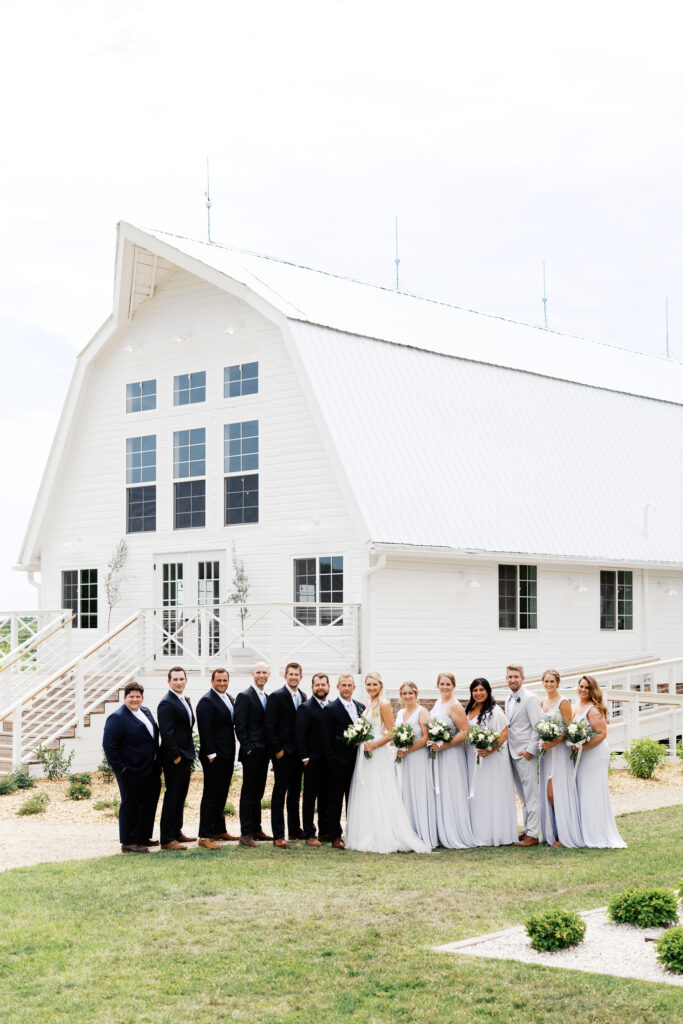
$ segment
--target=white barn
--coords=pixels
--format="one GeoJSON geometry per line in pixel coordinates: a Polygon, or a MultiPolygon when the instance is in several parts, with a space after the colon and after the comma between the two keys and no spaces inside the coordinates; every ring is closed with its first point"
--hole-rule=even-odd
{"type": "Polygon", "coordinates": [[[439,670],[451,670],[464,685],[476,674],[499,678],[507,661],[522,661],[530,676],[551,665],[561,669],[680,655],[683,606],[683,366],[675,362],[598,344],[244,252],[119,224],[112,314],[80,355],[19,559],[19,567],[40,577],[41,609],[71,609],[73,650],[84,650],[106,634],[109,614],[104,589],[108,560],[121,537],[129,544],[120,599],[110,614],[112,628],[134,617],[148,671],[182,661],[192,668],[227,662],[232,669],[259,655],[281,668],[292,655],[311,671],[379,668],[392,686],[409,677],[430,688],[439,670]],[[250,582],[243,650],[238,609],[231,605],[233,544],[250,582]]]}

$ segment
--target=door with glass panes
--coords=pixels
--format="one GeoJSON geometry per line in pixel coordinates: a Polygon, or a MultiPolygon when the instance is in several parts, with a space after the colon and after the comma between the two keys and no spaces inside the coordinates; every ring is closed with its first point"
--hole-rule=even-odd
{"type": "Polygon", "coordinates": [[[155,606],[155,661],[165,663],[188,661],[188,668],[194,660],[203,660],[218,655],[221,643],[219,609],[224,562],[224,555],[220,552],[200,552],[156,556],[154,566],[156,599],[155,606]]]}

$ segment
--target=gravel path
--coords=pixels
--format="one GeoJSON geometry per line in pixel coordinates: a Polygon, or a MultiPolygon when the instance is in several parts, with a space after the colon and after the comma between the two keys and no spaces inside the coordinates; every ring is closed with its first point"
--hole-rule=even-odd
{"type": "MultiPolygon", "coordinates": [[[[657,961],[655,944],[645,939],[660,936],[665,929],[642,929],[627,925],[617,925],[609,922],[604,907],[580,914],[587,924],[584,941],[579,946],[553,953],[541,953],[532,949],[524,928],[520,926],[496,933],[437,947],[437,951],[462,954],[478,957],[520,961],[526,963],[670,984],[683,988],[683,976],[666,971],[657,961]]],[[[683,912],[678,919],[683,924],[683,912]]]]}

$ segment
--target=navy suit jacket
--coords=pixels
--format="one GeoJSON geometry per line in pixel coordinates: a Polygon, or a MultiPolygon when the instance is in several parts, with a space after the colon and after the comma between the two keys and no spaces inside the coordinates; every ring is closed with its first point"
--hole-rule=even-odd
{"type": "MultiPolygon", "coordinates": [[[[177,695],[169,689],[158,705],[157,713],[161,742],[161,755],[164,762],[175,761],[179,756],[194,762],[195,752],[192,732],[195,720],[194,713],[190,705],[191,721],[183,704],[177,695]]],[[[190,701],[186,698],[189,706],[190,701]]]]}
{"type": "MultiPolygon", "coordinates": [[[[295,721],[297,714],[290,689],[285,685],[268,696],[264,722],[267,743],[269,752],[272,756],[282,750],[289,755],[296,754],[295,721]]],[[[300,702],[300,708],[307,699],[305,693],[299,689],[300,702]]]]}
{"type": "Polygon", "coordinates": [[[199,757],[207,759],[209,754],[215,754],[222,759],[234,762],[235,756],[235,735],[233,722],[235,711],[234,704],[231,698],[225,693],[232,707],[232,716],[221,696],[212,688],[201,697],[197,704],[197,722],[200,741],[199,757]]]}
{"type": "Polygon", "coordinates": [[[154,727],[154,739],[144,724],[124,704],[109,716],[104,726],[103,747],[107,760],[114,771],[119,774],[129,771],[147,775],[154,770],[159,748],[159,730],[151,712],[145,705],[140,708],[154,727]]]}
{"type": "Polygon", "coordinates": [[[298,757],[302,759],[317,760],[326,757],[326,742],[323,729],[323,721],[326,710],[321,707],[316,697],[313,696],[300,706],[295,721],[295,728],[296,744],[298,757]]]}
{"type": "MultiPolygon", "coordinates": [[[[338,698],[327,705],[323,719],[328,760],[332,763],[350,764],[354,762],[357,752],[356,748],[346,743],[343,737],[343,732],[352,722],[351,718],[346,709],[338,698]]],[[[358,701],[354,700],[359,716],[364,712],[364,705],[358,701]]]]}
{"type": "Polygon", "coordinates": [[[251,684],[247,689],[237,694],[235,701],[235,732],[240,745],[239,760],[243,762],[253,753],[266,754],[266,739],[264,727],[264,721],[265,713],[260,699],[251,684]]]}

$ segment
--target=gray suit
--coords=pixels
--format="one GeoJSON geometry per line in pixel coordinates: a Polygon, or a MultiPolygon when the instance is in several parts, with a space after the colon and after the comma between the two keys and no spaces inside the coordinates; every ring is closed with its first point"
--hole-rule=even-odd
{"type": "Polygon", "coordinates": [[[523,830],[526,835],[538,838],[540,826],[540,797],[538,785],[538,758],[540,750],[540,738],[534,727],[542,718],[543,714],[539,699],[522,685],[515,695],[510,691],[506,704],[506,716],[509,722],[507,747],[510,758],[515,786],[519,797],[523,804],[523,830]],[[530,760],[523,758],[523,751],[532,755],[530,760]]]}

